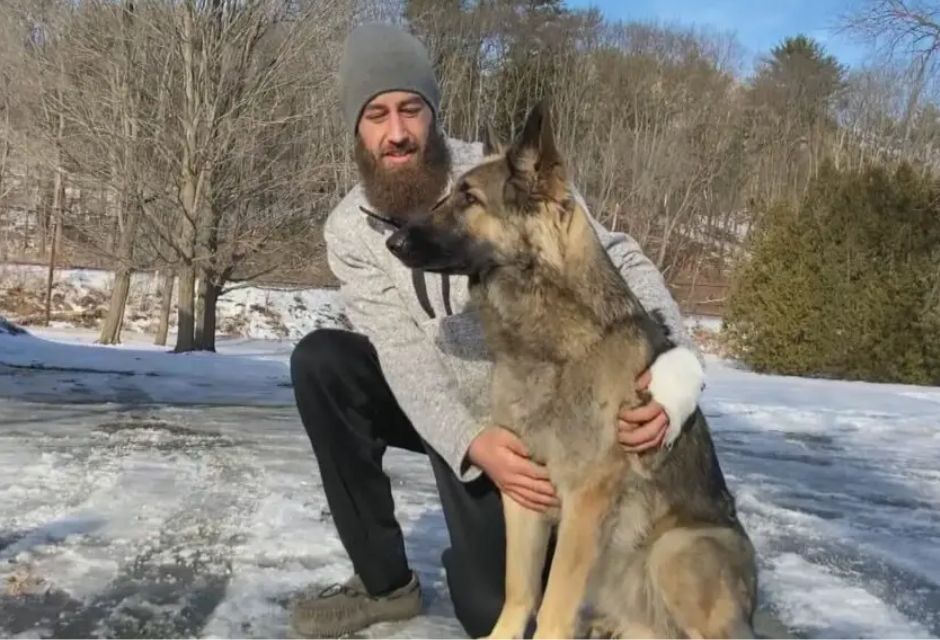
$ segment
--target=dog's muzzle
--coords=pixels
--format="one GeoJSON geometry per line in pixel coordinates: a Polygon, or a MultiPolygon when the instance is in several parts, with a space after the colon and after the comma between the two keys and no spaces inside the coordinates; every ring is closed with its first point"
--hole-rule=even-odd
{"type": "Polygon", "coordinates": [[[405,260],[408,256],[410,252],[410,243],[408,231],[404,228],[396,231],[386,240],[386,246],[390,252],[400,260],[405,260]]]}

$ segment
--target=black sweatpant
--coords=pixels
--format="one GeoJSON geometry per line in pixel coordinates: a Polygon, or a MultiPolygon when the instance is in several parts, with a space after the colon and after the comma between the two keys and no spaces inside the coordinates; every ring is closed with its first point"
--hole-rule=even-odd
{"type": "Polygon", "coordinates": [[[382,467],[382,457],[388,445],[429,455],[450,536],[451,547],[442,556],[456,615],[471,638],[489,634],[500,612],[504,596],[505,530],[499,490],[484,476],[470,483],[461,482],[443,459],[416,432],[395,399],[383,375],[375,349],[365,336],[343,330],[317,329],[300,341],[291,356],[291,373],[298,410],[319,464],[326,496],[338,533],[355,569],[370,594],[377,595],[404,585],[411,576],[400,527],[395,518],[390,482],[382,467]]]}

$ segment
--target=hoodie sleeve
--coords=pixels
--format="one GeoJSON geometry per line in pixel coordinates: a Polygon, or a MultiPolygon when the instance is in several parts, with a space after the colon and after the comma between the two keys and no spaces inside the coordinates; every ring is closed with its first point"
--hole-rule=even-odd
{"type": "Polygon", "coordinates": [[[347,315],[355,330],[368,336],[376,350],[386,379],[399,404],[421,437],[443,457],[461,480],[467,482],[477,478],[482,472],[469,462],[467,454],[471,442],[486,425],[473,417],[457,395],[457,383],[436,349],[409,313],[391,279],[378,265],[368,248],[355,237],[354,227],[343,224],[341,216],[331,215],[324,230],[329,267],[341,283],[340,289],[347,315]]]}

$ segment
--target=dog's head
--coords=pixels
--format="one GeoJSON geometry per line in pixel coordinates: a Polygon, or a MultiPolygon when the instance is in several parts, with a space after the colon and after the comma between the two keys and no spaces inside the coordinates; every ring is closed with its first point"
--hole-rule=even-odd
{"type": "Polygon", "coordinates": [[[526,267],[536,261],[560,262],[565,230],[574,208],[567,185],[563,163],[555,144],[548,110],[541,103],[531,111],[521,133],[509,148],[504,148],[488,133],[485,145],[486,159],[460,177],[451,193],[436,205],[429,214],[409,222],[389,237],[386,244],[390,251],[407,266],[433,272],[463,275],[481,275],[507,266],[526,267]]]}

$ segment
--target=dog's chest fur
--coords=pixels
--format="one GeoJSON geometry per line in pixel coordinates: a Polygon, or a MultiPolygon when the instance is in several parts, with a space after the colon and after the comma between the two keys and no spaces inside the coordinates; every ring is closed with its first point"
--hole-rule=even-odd
{"type": "Polygon", "coordinates": [[[627,467],[628,459],[616,443],[616,417],[622,403],[633,406],[641,403],[634,390],[635,379],[651,361],[648,343],[626,313],[613,323],[600,322],[597,313],[551,281],[534,279],[523,282],[509,277],[487,283],[485,291],[477,292],[488,343],[495,360],[492,383],[492,417],[494,422],[512,429],[523,439],[534,458],[546,464],[553,481],[561,491],[574,484],[599,463],[627,467]]]}

